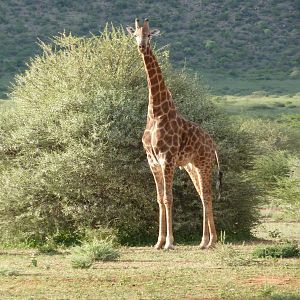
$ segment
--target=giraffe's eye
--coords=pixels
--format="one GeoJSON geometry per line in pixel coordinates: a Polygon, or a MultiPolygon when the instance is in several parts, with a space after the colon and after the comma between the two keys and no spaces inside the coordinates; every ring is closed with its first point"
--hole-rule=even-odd
{"type": "Polygon", "coordinates": [[[152,36],[150,35],[152,34],[148,34],[148,37],[152,36]]]}

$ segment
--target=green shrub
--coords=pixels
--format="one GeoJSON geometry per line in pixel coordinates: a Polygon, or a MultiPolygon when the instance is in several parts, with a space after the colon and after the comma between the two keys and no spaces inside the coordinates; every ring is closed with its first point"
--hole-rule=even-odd
{"type": "Polygon", "coordinates": [[[277,179],[275,189],[271,191],[273,197],[279,200],[280,200],[281,204],[286,205],[291,205],[291,209],[295,210],[297,211],[294,211],[299,213],[300,205],[300,178],[295,176],[292,173],[291,175],[286,177],[280,178],[277,179]],[[297,210],[296,208],[298,208],[298,212],[297,210]]]}
{"type": "Polygon", "coordinates": [[[289,77],[293,79],[296,79],[300,77],[300,70],[299,68],[295,68],[290,72],[289,77]]]}
{"type": "Polygon", "coordinates": [[[93,242],[89,243],[85,243],[80,246],[73,248],[70,259],[73,267],[76,268],[89,268],[93,262],[98,261],[113,261],[117,259],[120,255],[118,251],[114,248],[112,243],[108,241],[104,240],[96,240],[96,238],[93,242]]]}
{"type": "Polygon", "coordinates": [[[112,245],[116,246],[119,244],[118,241],[118,233],[112,228],[107,227],[105,228],[96,228],[90,229],[92,228],[86,228],[84,233],[84,237],[83,238],[84,242],[92,242],[95,240],[104,240],[111,243],[112,245]]]}
{"type": "Polygon", "coordinates": [[[87,251],[88,251],[93,254],[92,255],[95,261],[112,261],[117,259],[120,255],[118,251],[114,248],[113,247],[112,243],[105,241],[99,241],[95,240],[95,241],[87,246],[87,251]]]}
{"type": "Polygon", "coordinates": [[[274,102],[273,105],[275,107],[279,107],[279,108],[287,106],[286,105],[286,104],[282,102],[274,102]]]}
{"type": "Polygon", "coordinates": [[[268,105],[266,104],[256,104],[251,106],[247,109],[250,110],[259,110],[264,109],[262,110],[270,109],[272,108],[268,105]]]}
{"type": "Polygon", "coordinates": [[[268,96],[268,93],[264,90],[259,90],[261,91],[256,91],[252,92],[251,96],[252,95],[254,97],[264,97],[268,96]]]}
{"type": "Polygon", "coordinates": [[[265,155],[258,156],[254,161],[253,179],[261,190],[266,191],[265,196],[267,195],[270,197],[264,198],[264,201],[273,203],[273,205],[279,206],[287,211],[290,216],[294,215],[294,221],[299,220],[300,196],[300,179],[297,170],[299,167],[299,160],[285,151],[281,151],[277,150],[265,155]]]}
{"type": "Polygon", "coordinates": [[[20,274],[20,272],[18,270],[5,268],[1,268],[0,271],[0,276],[19,276],[20,274]]]}
{"type": "Polygon", "coordinates": [[[255,159],[254,166],[253,177],[254,175],[256,181],[261,188],[267,191],[271,192],[271,190],[277,186],[277,182],[278,178],[284,178],[288,176],[290,170],[289,163],[290,157],[286,151],[277,150],[272,152],[271,154],[260,155],[255,159]]]}
{"type": "MultiPolygon", "coordinates": [[[[64,34],[53,38],[53,43],[48,45],[41,43],[43,54],[31,60],[25,73],[17,76],[11,95],[11,107],[0,111],[0,227],[1,239],[21,240],[35,246],[44,243],[52,237],[59,244],[74,245],[83,238],[87,228],[110,228],[114,230],[120,243],[134,244],[153,241],[157,234],[157,209],[155,188],[142,146],[141,137],[146,121],[148,91],[142,61],[132,40],[123,30],[113,28],[111,32],[107,29],[99,36],[80,38],[64,34]]],[[[215,105],[200,80],[187,74],[185,70],[178,72],[171,68],[166,49],[156,53],[180,112],[189,119],[198,123],[209,132],[217,142],[224,172],[224,190],[222,200],[214,203],[217,227],[229,234],[248,236],[258,220],[257,197],[259,192],[249,176],[253,160],[253,144],[252,133],[247,132],[239,122],[233,123],[215,105]]],[[[182,172],[178,172],[174,185],[175,208],[174,213],[176,235],[186,236],[187,231],[200,237],[200,201],[189,178],[182,172]]]]}
{"type": "Polygon", "coordinates": [[[244,266],[248,266],[252,264],[253,263],[252,258],[247,255],[236,250],[229,244],[218,244],[216,248],[213,253],[214,259],[217,263],[223,266],[237,267],[244,266]]]}
{"type": "Polygon", "coordinates": [[[217,43],[213,40],[207,40],[205,43],[205,48],[210,50],[218,48],[217,47],[217,43]]]}
{"type": "Polygon", "coordinates": [[[89,268],[91,267],[93,263],[93,259],[92,258],[89,254],[85,253],[73,253],[75,254],[71,254],[70,261],[71,259],[71,264],[73,268],[79,268],[84,269],[89,268]]]}
{"type": "Polygon", "coordinates": [[[299,172],[300,168],[300,162],[298,158],[292,157],[288,163],[289,171],[286,176],[278,177],[276,179],[276,183],[274,189],[271,190],[269,194],[271,195],[274,203],[273,204],[282,208],[285,212],[290,217],[296,222],[300,221],[300,176],[299,172]]]}
{"type": "Polygon", "coordinates": [[[252,252],[253,257],[258,258],[272,257],[277,258],[284,258],[299,257],[300,252],[297,244],[295,243],[284,243],[286,244],[281,244],[277,245],[262,247],[258,247],[252,252]]]}
{"type": "MultiPolygon", "coordinates": [[[[252,141],[254,145],[255,156],[258,155],[258,156],[262,155],[273,156],[269,155],[275,151],[286,149],[290,142],[290,140],[284,131],[284,127],[277,123],[272,121],[259,119],[255,118],[256,119],[240,119],[239,121],[241,124],[242,130],[246,131],[251,137],[252,141]]],[[[281,152],[282,156],[286,157],[287,153],[281,152]]]]}
{"type": "Polygon", "coordinates": [[[283,294],[285,295],[280,294],[276,294],[272,293],[272,295],[270,299],[273,300],[299,300],[299,296],[298,293],[294,294],[295,295],[291,294],[283,294]]]}
{"type": "Polygon", "coordinates": [[[49,240],[48,240],[44,243],[38,246],[39,253],[48,254],[56,254],[58,253],[57,248],[57,243],[55,243],[53,239],[49,240]]]}
{"type": "MultiPolygon", "coordinates": [[[[288,133],[286,129],[282,124],[276,123],[272,121],[267,121],[258,119],[246,120],[240,119],[243,130],[250,134],[254,145],[254,156],[252,170],[247,174],[247,178],[251,178],[252,183],[261,191],[260,197],[263,203],[271,203],[284,209],[288,212],[290,216],[293,215],[294,220],[299,220],[299,215],[300,196],[299,185],[299,160],[290,152],[296,150],[295,143],[295,137],[291,134],[290,129],[288,133]]],[[[295,126],[296,122],[289,119],[283,118],[281,122],[292,122],[295,126]]]]}

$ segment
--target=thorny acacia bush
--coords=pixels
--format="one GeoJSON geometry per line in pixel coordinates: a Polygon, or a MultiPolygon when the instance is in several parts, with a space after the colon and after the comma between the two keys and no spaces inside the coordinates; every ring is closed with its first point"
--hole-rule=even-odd
{"type": "MultiPolygon", "coordinates": [[[[11,95],[11,108],[1,109],[0,129],[0,234],[2,241],[13,239],[39,245],[50,239],[60,243],[75,243],[87,228],[107,227],[115,230],[121,243],[133,244],[154,240],[157,232],[157,207],[154,183],[142,147],[141,138],[146,119],[148,94],[142,61],[132,40],[122,29],[111,28],[112,30],[105,29],[101,35],[81,38],[64,34],[54,37],[51,44],[40,43],[43,53],[31,60],[25,73],[17,76],[11,95]]],[[[225,115],[217,109],[199,79],[190,76],[184,71],[178,72],[171,69],[167,50],[161,49],[155,51],[176,102],[182,114],[204,127],[217,141],[222,162],[222,167],[225,172],[222,199],[214,203],[217,228],[229,234],[249,234],[252,227],[257,221],[257,191],[248,174],[252,167],[253,149],[249,133],[240,126],[229,121],[225,115]]],[[[200,201],[189,178],[179,170],[174,185],[174,195],[175,235],[189,239],[193,236],[200,238],[200,201]]]]}
{"type": "Polygon", "coordinates": [[[287,131],[283,125],[271,121],[256,119],[250,120],[243,120],[240,125],[249,132],[252,136],[255,147],[255,157],[253,163],[253,169],[250,174],[258,189],[260,189],[261,198],[265,204],[272,205],[285,210],[288,215],[292,216],[294,221],[299,220],[300,194],[300,177],[299,166],[300,162],[297,153],[298,148],[294,146],[294,135],[287,131]]]}

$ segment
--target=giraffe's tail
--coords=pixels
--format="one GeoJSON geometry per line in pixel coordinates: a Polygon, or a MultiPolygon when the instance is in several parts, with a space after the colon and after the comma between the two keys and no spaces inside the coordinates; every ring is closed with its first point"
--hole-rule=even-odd
{"type": "Polygon", "coordinates": [[[215,156],[218,169],[218,174],[216,185],[216,189],[218,194],[218,198],[216,199],[220,200],[221,196],[222,184],[222,180],[223,174],[220,169],[220,167],[219,158],[216,149],[215,151],[215,156]]]}

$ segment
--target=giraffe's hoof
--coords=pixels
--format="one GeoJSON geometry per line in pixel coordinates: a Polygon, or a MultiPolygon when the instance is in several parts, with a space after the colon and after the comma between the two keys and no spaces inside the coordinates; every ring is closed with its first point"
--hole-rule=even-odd
{"type": "Polygon", "coordinates": [[[174,245],[170,244],[166,244],[164,248],[164,250],[174,250],[175,249],[174,245]]]}
{"type": "Polygon", "coordinates": [[[207,241],[202,241],[199,246],[200,249],[202,250],[207,249],[207,245],[210,243],[207,241]]]}
{"type": "Polygon", "coordinates": [[[199,246],[199,247],[201,250],[205,250],[207,246],[205,245],[207,244],[202,244],[202,242],[199,246]]]}
{"type": "Polygon", "coordinates": [[[163,241],[159,241],[161,242],[157,242],[154,246],[155,249],[158,250],[162,249],[164,244],[166,243],[163,241]]]}
{"type": "Polygon", "coordinates": [[[206,247],[205,248],[205,249],[210,250],[210,249],[214,249],[216,244],[214,243],[208,243],[206,247]]]}

